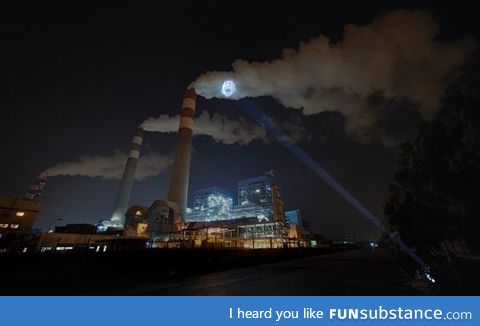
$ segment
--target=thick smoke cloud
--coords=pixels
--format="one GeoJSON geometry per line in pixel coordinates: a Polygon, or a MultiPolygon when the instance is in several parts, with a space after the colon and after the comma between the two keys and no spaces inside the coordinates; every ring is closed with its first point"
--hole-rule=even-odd
{"type": "Polygon", "coordinates": [[[435,39],[440,29],[430,15],[424,12],[395,11],[380,17],[366,26],[345,25],[343,39],[334,44],[325,36],[321,35],[306,42],[300,42],[298,49],[284,49],[280,58],[269,62],[249,62],[239,59],[232,64],[233,70],[228,72],[208,72],[200,76],[192,85],[200,95],[206,98],[223,98],[221,91],[222,82],[228,79],[235,81],[237,89],[228,99],[237,99],[248,97],[271,96],[287,107],[301,109],[305,116],[327,111],[338,111],[345,117],[345,130],[347,134],[362,142],[381,140],[388,144],[394,136],[385,134],[385,115],[390,107],[392,103],[405,102],[413,106],[415,111],[410,120],[421,119],[431,119],[438,109],[446,84],[454,77],[458,69],[466,60],[474,48],[474,42],[467,38],[453,42],[439,42],[435,39]]]}
{"type": "MultiPolygon", "coordinates": [[[[236,144],[245,145],[250,143],[255,140],[261,140],[264,142],[268,142],[266,129],[259,125],[248,121],[242,118],[235,120],[230,119],[219,114],[218,113],[211,115],[205,110],[199,116],[195,118],[194,127],[194,135],[207,135],[211,137],[217,142],[228,144],[236,144]]],[[[149,118],[140,125],[144,130],[153,132],[170,133],[177,132],[178,130],[180,115],[173,116],[161,115],[157,118],[149,118]]]]}
{"type": "MultiPolygon", "coordinates": [[[[117,150],[112,156],[84,156],[76,161],[61,163],[45,171],[50,176],[79,176],[98,177],[104,179],[121,179],[127,159],[127,155],[117,150]]],[[[149,153],[140,155],[135,176],[135,180],[142,180],[148,177],[157,175],[161,172],[165,170],[171,165],[173,160],[170,156],[165,156],[153,153],[149,153]]]]}

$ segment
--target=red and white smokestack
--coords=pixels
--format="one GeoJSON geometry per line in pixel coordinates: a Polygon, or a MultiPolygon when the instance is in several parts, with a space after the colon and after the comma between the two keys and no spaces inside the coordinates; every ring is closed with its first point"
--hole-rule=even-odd
{"type": "Polygon", "coordinates": [[[143,140],[143,128],[138,128],[136,133],[132,140],[132,141],[125,168],[115,203],[111,219],[116,225],[123,227],[125,222],[125,215],[127,211],[133,186],[134,179],[138,160],[139,159],[140,151],[143,140]]]}
{"type": "Polygon", "coordinates": [[[168,196],[168,200],[177,204],[179,208],[182,220],[184,220],[185,216],[187,202],[189,178],[191,153],[191,147],[193,131],[193,125],[195,113],[196,99],[196,94],[194,88],[189,88],[186,92],[183,101],[181,116],[179,126],[177,143],[176,147],[169,191],[168,196]]]}

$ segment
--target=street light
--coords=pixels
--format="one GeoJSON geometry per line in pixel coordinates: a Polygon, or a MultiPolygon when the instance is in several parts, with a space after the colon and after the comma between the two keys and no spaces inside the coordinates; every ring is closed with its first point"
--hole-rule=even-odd
{"type": "Polygon", "coordinates": [[[62,218],[58,218],[53,220],[52,220],[49,225],[47,231],[47,233],[51,233],[54,231],[51,231],[51,227],[53,223],[54,224],[56,222],[61,221],[64,219],[62,218]]]}

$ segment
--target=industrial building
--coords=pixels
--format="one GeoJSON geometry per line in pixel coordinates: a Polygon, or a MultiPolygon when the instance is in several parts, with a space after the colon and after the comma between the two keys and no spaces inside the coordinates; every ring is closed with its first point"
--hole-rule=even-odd
{"type": "Polygon", "coordinates": [[[9,234],[25,234],[30,232],[38,214],[41,206],[39,201],[20,198],[4,197],[0,197],[0,239],[9,234]]]}
{"type": "MultiPolygon", "coordinates": [[[[170,248],[174,247],[193,248],[245,248],[252,249],[309,246],[308,241],[304,240],[299,210],[285,213],[279,185],[274,182],[273,177],[265,175],[239,181],[236,197],[228,190],[216,187],[200,189],[193,193],[193,208],[187,208],[192,139],[196,102],[196,92],[192,89],[187,89],[183,102],[167,199],[157,199],[148,207],[130,204],[130,196],[133,188],[135,174],[143,140],[143,129],[139,128],[134,135],[110,219],[96,225],[79,224],[54,227],[56,231],[38,234],[29,238],[29,247],[35,241],[35,250],[41,252],[65,252],[73,250],[92,250],[99,252],[124,248],[170,248]]],[[[40,205],[37,199],[47,176],[43,176],[31,186],[24,199],[10,198],[0,198],[0,238],[9,233],[17,233],[28,234],[40,209],[40,205]]]]}
{"type": "Polygon", "coordinates": [[[0,197],[0,253],[19,250],[17,247],[21,247],[24,240],[31,232],[34,223],[40,211],[41,205],[38,199],[41,195],[47,176],[46,174],[40,174],[30,186],[26,193],[21,197],[0,197]]]}
{"type": "Polygon", "coordinates": [[[272,208],[272,178],[269,176],[260,176],[252,178],[239,181],[238,186],[238,203],[240,206],[250,204],[255,204],[266,209],[270,211],[267,217],[271,218],[273,213],[272,208]]]}
{"type": "Polygon", "coordinates": [[[149,240],[149,246],[159,248],[185,247],[194,248],[247,248],[252,249],[308,246],[307,242],[302,239],[303,234],[300,214],[299,210],[285,212],[279,186],[268,176],[260,176],[238,182],[238,197],[243,199],[242,203],[232,207],[233,197],[229,190],[213,187],[198,190],[194,192],[193,201],[193,209],[188,209],[184,220],[177,230],[171,222],[166,229],[167,221],[174,217],[176,206],[166,210],[169,202],[163,202],[159,205],[154,203],[150,208],[134,205],[127,211],[124,236],[129,237],[145,238],[149,240]],[[159,224],[165,225],[163,231],[159,232],[159,224]],[[158,208],[164,212],[158,213],[158,208]],[[157,229],[157,234],[151,231],[157,229]]]}
{"type": "Polygon", "coordinates": [[[0,240],[6,238],[11,235],[29,234],[40,210],[41,205],[38,201],[29,199],[10,197],[0,197],[0,240]]]}
{"type": "MultiPolygon", "coordinates": [[[[128,210],[124,208],[128,204],[129,196],[123,196],[120,205],[117,198],[116,207],[122,206],[123,217],[115,217],[115,223],[124,221],[124,237],[148,239],[149,247],[204,247],[271,248],[306,245],[300,238],[302,234],[300,224],[289,224],[285,217],[284,205],[280,193],[280,189],[271,176],[260,176],[239,181],[238,184],[236,205],[230,191],[216,187],[201,189],[194,192],[192,208],[187,208],[192,136],[196,105],[196,92],[192,89],[187,89],[183,100],[172,171],[167,199],[158,199],[149,207],[133,205],[128,210]]],[[[140,139],[134,139],[132,147],[137,152],[129,156],[125,170],[124,177],[133,180],[135,164],[127,164],[133,159],[138,159],[140,139]]],[[[132,183],[122,181],[119,192],[130,194],[132,183]]],[[[141,137],[138,133],[135,137],[141,137]]]]}
{"type": "Polygon", "coordinates": [[[187,221],[202,221],[225,220],[229,219],[233,208],[233,196],[228,190],[217,187],[212,187],[194,191],[193,202],[193,209],[187,209],[185,220],[187,221]]]}

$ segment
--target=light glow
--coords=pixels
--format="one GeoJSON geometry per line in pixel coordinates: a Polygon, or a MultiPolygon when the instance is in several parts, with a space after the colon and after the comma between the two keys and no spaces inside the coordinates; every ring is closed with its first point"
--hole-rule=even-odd
{"type": "Polygon", "coordinates": [[[227,80],[223,82],[221,90],[222,94],[226,97],[230,97],[236,90],[236,86],[234,81],[230,80],[227,80]]]}

